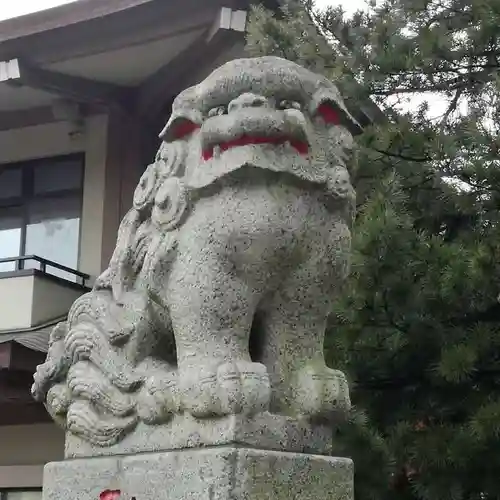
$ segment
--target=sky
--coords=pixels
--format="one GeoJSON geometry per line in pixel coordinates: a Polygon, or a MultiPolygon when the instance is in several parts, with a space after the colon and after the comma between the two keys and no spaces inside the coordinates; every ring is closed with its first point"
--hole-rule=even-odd
{"type": "MultiPolygon", "coordinates": [[[[6,0],[0,0],[0,20],[10,18],[53,7],[71,2],[76,0],[16,0],[14,3],[6,0]]],[[[350,11],[355,10],[364,4],[364,0],[317,0],[317,5],[321,7],[333,4],[338,4],[343,5],[345,10],[350,12],[350,11]]]]}
{"type": "Polygon", "coordinates": [[[68,0],[18,0],[14,2],[11,2],[4,0],[0,2],[0,20],[6,19],[19,16],[33,12],[42,10],[71,2],[68,0]]]}

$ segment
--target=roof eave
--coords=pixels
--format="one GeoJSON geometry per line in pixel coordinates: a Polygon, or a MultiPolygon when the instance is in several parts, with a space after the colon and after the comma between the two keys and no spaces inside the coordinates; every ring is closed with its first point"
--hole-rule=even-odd
{"type": "Polygon", "coordinates": [[[153,2],[158,0],[107,0],[104,2],[101,0],[77,0],[70,3],[5,20],[0,21],[0,44],[9,41],[24,38],[33,35],[70,26],[79,23],[83,23],[98,18],[118,13],[144,4],[153,2]]]}

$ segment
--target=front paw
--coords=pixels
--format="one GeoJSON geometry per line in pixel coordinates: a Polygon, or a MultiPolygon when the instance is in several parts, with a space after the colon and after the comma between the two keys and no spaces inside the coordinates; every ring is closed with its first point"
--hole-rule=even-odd
{"type": "Polygon", "coordinates": [[[351,406],[347,381],[345,375],[340,371],[331,369],[323,365],[309,364],[299,369],[294,375],[292,385],[290,391],[290,399],[292,408],[296,413],[310,417],[310,418],[331,419],[345,415],[351,406]]]}
{"type": "Polygon", "coordinates": [[[269,378],[265,365],[239,360],[233,362],[225,363],[215,366],[202,365],[185,370],[181,369],[180,378],[180,387],[184,409],[198,418],[236,414],[253,414],[267,411],[269,404],[271,391],[269,378]]]}
{"type": "Polygon", "coordinates": [[[180,413],[180,402],[177,379],[177,374],[173,371],[168,371],[162,372],[158,371],[147,378],[137,397],[137,412],[140,419],[147,424],[152,425],[156,425],[167,422],[172,418],[174,414],[180,413]]]}

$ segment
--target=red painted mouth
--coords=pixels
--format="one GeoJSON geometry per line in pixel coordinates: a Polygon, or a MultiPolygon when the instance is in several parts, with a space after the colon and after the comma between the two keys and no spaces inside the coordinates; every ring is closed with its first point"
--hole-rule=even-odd
{"type": "MultiPolygon", "coordinates": [[[[261,137],[243,136],[236,139],[219,144],[221,151],[224,152],[232,148],[249,145],[260,145],[264,144],[281,145],[289,141],[291,145],[300,155],[307,155],[309,150],[309,146],[306,142],[295,139],[284,137],[271,138],[262,136],[261,137]]],[[[204,161],[207,161],[213,158],[214,154],[214,147],[209,148],[204,150],[202,154],[204,161]]]]}

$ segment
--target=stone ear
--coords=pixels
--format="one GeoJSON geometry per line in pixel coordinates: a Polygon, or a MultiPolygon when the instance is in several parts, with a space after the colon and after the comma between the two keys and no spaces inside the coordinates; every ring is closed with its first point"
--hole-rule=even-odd
{"type": "Polygon", "coordinates": [[[166,142],[171,142],[188,138],[193,132],[200,128],[203,120],[200,112],[191,108],[191,110],[184,110],[181,112],[178,111],[173,113],[166,125],[159,135],[160,139],[166,142]]]}
{"type": "Polygon", "coordinates": [[[337,89],[332,89],[324,88],[317,91],[314,95],[311,101],[310,110],[311,116],[320,116],[327,124],[334,125],[341,125],[347,128],[352,135],[358,135],[362,133],[362,127],[347,109],[337,89]]]}
{"type": "Polygon", "coordinates": [[[324,101],[317,107],[316,113],[321,116],[326,124],[337,125],[341,125],[343,120],[342,119],[342,114],[336,105],[331,101],[324,101]]]}

